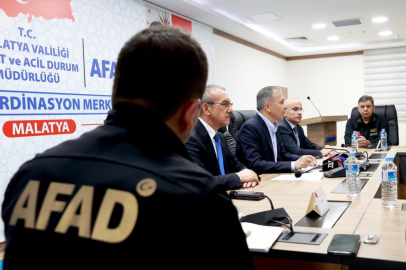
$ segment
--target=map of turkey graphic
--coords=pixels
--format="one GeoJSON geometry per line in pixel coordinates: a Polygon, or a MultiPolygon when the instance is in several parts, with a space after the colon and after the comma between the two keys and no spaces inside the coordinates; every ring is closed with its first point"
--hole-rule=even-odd
{"type": "Polygon", "coordinates": [[[73,21],[75,20],[72,13],[72,9],[70,4],[72,0],[0,0],[0,9],[4,11],[8,17],[16,17],[20,14],[29,15],[28,22],[32,22],[32,17],[41,17],[46,20],[57,19],[69,19],[73,21]]]}

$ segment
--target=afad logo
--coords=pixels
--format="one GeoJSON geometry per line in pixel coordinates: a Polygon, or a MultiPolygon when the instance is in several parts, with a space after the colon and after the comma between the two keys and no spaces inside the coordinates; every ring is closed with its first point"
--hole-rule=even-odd
{"type": "Polygon", "coordinates": [[[76,130],[76,123],[71,119],[60,119],[56,120],[33,120],[11,121],[7,121],[3,126],[3,132],[8,138],[22,137],[41,136],[54,135],[73,134],[76,130]]]}
{"type": "Polygon", "coordinates": [[[12,17],[17,17],[19,14],[28,15],[28,22],[32,22],[32,17],[41,17],[46,20],[57,19],[69,19],[73,21],[75,20],[72,13],[72,9],[70,4],[72,0],[60,0],[56,1],[52,0],[0,0],[0,8],[5,12],[7,16],[12,17]]]}

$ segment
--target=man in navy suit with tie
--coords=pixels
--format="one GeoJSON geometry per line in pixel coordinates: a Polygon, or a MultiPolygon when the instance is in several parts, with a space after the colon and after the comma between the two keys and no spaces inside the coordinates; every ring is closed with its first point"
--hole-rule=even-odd
{"type": "Polygon", "coordinates": [[[281,140],[277,122],[283,119],[283,109],[284,97],[280,87],[270,86],[260,90],[257,95],[257,106],[258,114],[251,118],[241,127],[237,144],[237,156],[241,162],[247,165],[247,167],[253,170],[258,174],[269,173],[291,172],[303,168],[316,165],[315,157],[307,155],[301,156],[289,153],[287,153],[281,140]]]}
{"type": "Polygon", "coordinates": [[[326,156],[330,157],[336,155],[337,153],[334,149],[326,149],[321,146],[314,143],[309,140],[305,135],[303,129],[299,123],[301,122],[302,118],[302,113],[303,111],[301,102],[295,99],[286,99],[283,106],[284,110],[284,119],[278,122],[282,142],[284,146],[287,151],[293,154],[300,155],[311,155],[317,157],[322,157],[326,156]]]}
{"type": "Polygon", "coordinates": [[[235,156],[229,149],[225,138],[221,132],[217,132],[219,128],[229,125],[230,121],[230,117],[233,111],[230,98],[224,88],[214,85],[208,85],[202,99],[201,112],[199,120],[189,140],[186,145],[188,152],[194,163],[204,168],[215,176],[216,180],[223,184],[226,189],[233,189],[255,187],[258,183],[258,177],[255,172],[246,168],[243,164],[241,164],[235,156]]]}

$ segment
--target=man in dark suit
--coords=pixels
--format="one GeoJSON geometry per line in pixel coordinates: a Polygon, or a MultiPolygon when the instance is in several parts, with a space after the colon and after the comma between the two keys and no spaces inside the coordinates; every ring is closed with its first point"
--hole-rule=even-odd
{"type": "Polygon", "coordinates": [[[295,99],[286,99],[283,106],[284,112],[284,119],[278,122],[282,142],[284,146],[287,151],[293,154],[300,155],[311,155],[315,157],[333,156],[337,154],[335,150],[331,149],[326,149],[310,141],[305,135],[303,129],[299,123],[301,122],[302,118],[302,113],[303,111],[301,102],[295,99]]]}
{"type": "Polygon", "coordinates": [[[231,100],[224,88],[213,85],[208,85],[202,99],[201,114],[198,122],[189,140],[186,145],[188,152],[194,163],[204,168],[215,176],[216,180],[223,184],[226,189],[233,189],[253,187],[258,184],[258,177],[253,171],[248,169],[242,164],[238,160],[232,152],[228,148],[226,139],[222,133],[217,131],[222,127],[229,125],[231,113],[233,112],[231,100]]]}
{"type": "Polygon", "coordinates": [[[281,140],[277,122],[283,119],[283,108],[284,98],[280,87],[271,86],[273,87],[266,87],[260,90],[257,95],[257,106],[258,114],[250,119],[241,127],[237,143],[237,156],[241,162],[247,165],[247,167],[254,170],[257,174],[268,173],[290,172],[310,166],[316,165],[315,157],[306,155],[303,156],[287,153],[281,140]]]}

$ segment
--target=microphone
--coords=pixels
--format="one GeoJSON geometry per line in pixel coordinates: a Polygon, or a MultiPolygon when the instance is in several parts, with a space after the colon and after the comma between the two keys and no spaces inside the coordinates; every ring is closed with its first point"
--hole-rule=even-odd
{"type": "Polygon", "coordinates": [[[354,150],[356,154],[356,158],[361,159],[359,158],[363,158],[366,157],[362,154],[364,153],[358,152],[356,148],[351,146],[352,145],[341,144],[341,147],[350,147],[354,150]]]}
{"type": "MultiPolygon", "coordinates": [[[[326,165],[322,163],[312,168],[305,171],[298,170],[295,172],[295,176],[296,178],[300,178],[303,173],[306,173],[311,172],[309,171],[319,168],[324,166],[322,165],[326,165]]],[[[327,162],[330,163],[331,163],[331,161],[327,162]]]]}
{"type": "MultiPolygon", "coordinates": [[[[350,152],[346,149],[342,148],[334,148],[324,147],[324,149],[338,150],[347,152],[348,153],[350,152]]],[[[343,145],[342,143],[341,147],[345,147],[344,143],[343,145]]]]}
{"type": "Polygon", "coordinates": [[[319,113],[319,114],[321,118],[321,113],[320,112],[311,100],[309,96],[306,98],[312,103],[315,108],[319,113]]]}
{"type": "Polygon", "coordinates": [[[229,198],[234,199],[254,200],[261,200],[265,198],[265,196],[263,192],[247,191],[241,191],[243,190],[235,191],[233,190],[229,192],[229,198]]]}

